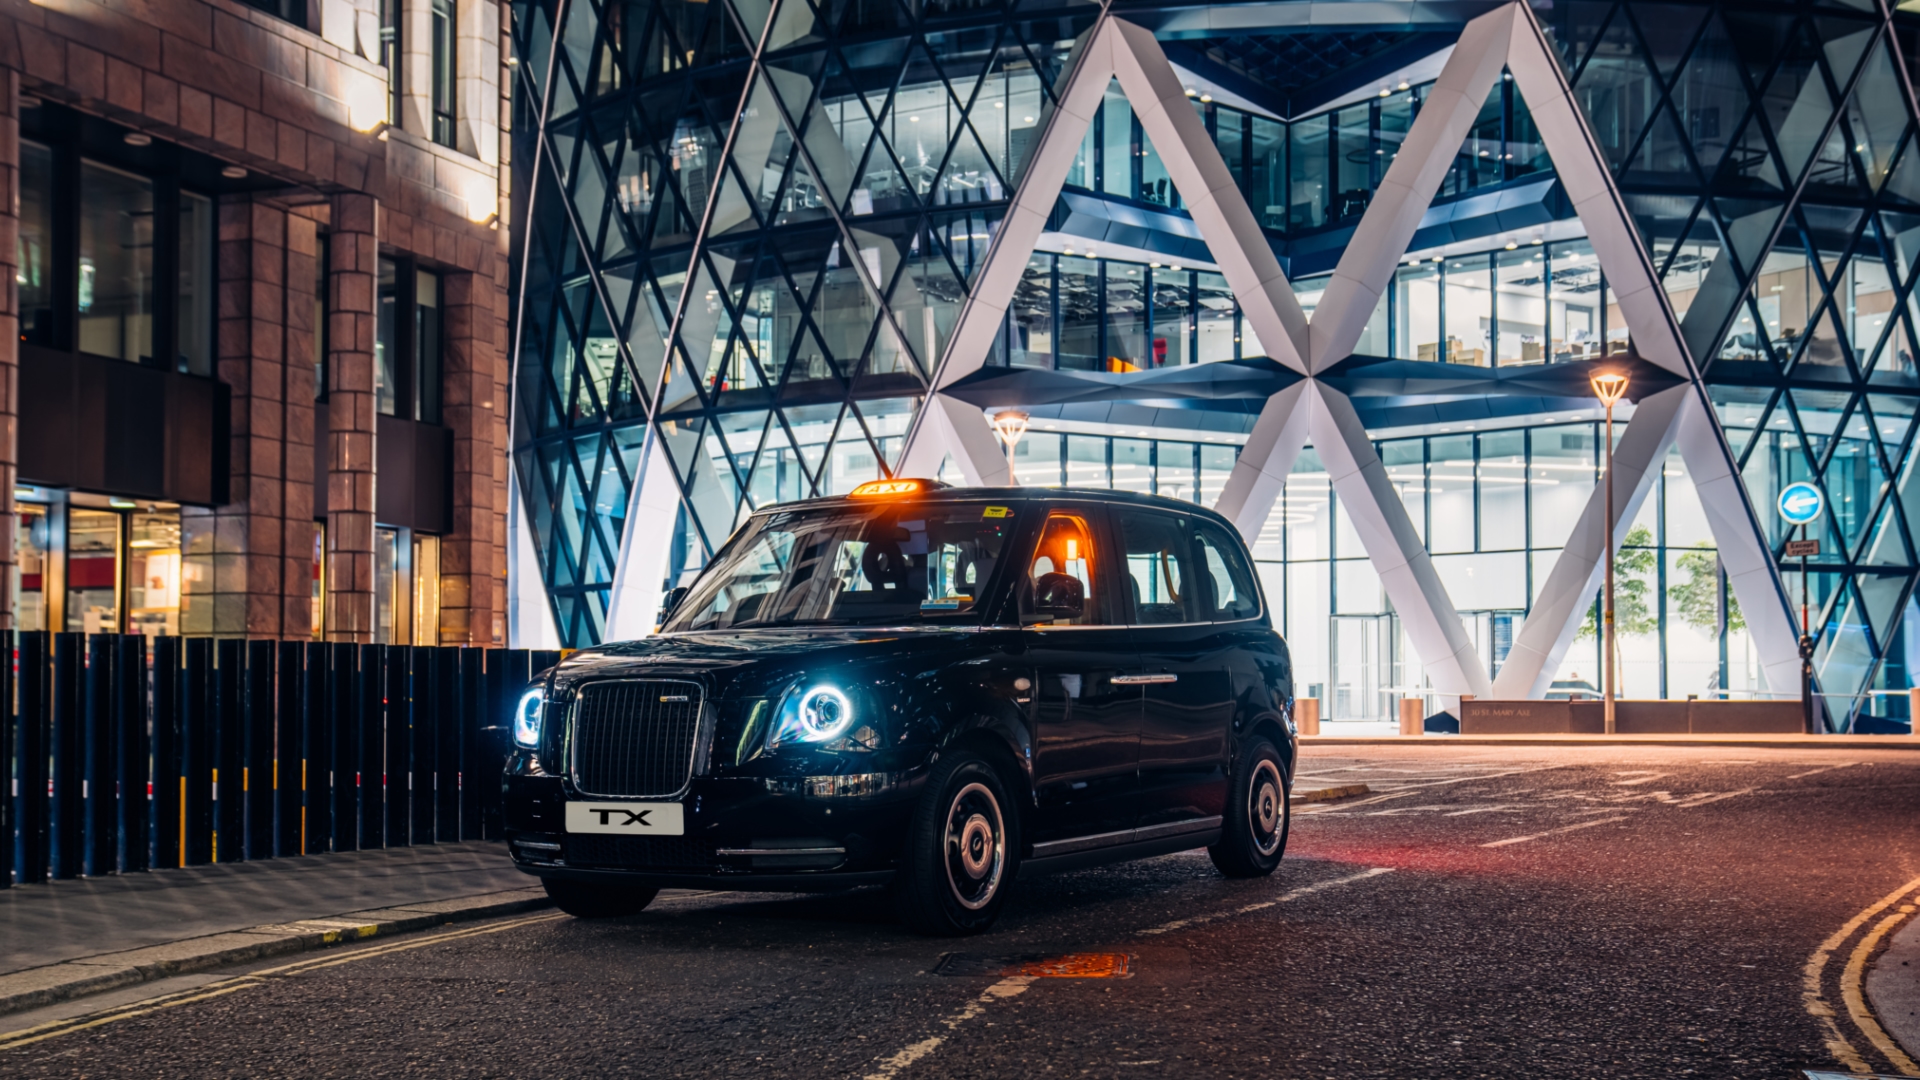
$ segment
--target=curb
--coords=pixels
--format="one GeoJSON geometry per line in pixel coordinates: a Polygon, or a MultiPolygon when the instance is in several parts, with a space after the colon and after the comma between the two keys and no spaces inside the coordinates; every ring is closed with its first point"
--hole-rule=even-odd
{"type": "Polygon", "coordinates": [[[1326,802],[1351,797],[1369,794],[1371,789],[1363,783],[1293,792],[1289,799],[1289,805],[1298,805],[1306,803],[1326,802]]]}
{"type": "Polygon", "coordinates": [[[221,966],[360,941],[368,938],[408,933],[453,923],[519,913],[553,906],[542,887],[483,894],[450,900],[354,912],[281,924],[272,924],[125,951],[87,957],[0,976],[0,1016],[24,1011],[87,995],[221,966]]]}
{"type": "Polygon", "coordinates": [[[1378,736],[1336,735],[1300,736],[1300,746],[1422,746],[1441,749],[1464,746],[1584,746],[1607,745],[1723,747],[1849,750],[1920,750],[1920,738],[1907,735],[1834,735],[1816,736],[1794,735],[1613,735],[1541,734],[1533,735],[1480,735],[1378,736]]]}

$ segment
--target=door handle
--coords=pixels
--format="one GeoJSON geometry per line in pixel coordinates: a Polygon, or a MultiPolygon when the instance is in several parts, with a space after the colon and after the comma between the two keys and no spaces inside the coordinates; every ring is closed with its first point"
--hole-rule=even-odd
{"type": "Polygon", "coordinates": [[[1156,674],[1130,675],[1114,676],[1111,681],[1114,685],[1128,686],[1133,685],[1145,685],[1173,683],[1177,681],[1177,675],[1172,673],[1160,673],[1156,674]]]}

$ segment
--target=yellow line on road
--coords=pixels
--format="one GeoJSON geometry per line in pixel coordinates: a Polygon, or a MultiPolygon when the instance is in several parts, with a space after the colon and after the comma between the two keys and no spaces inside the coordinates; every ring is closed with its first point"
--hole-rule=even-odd
{"type": "Polygon", "coordinates": [[[1916,877],[1851,918],[1810,955],[1803,973],[1803,1003],[1807,1012],[1825,1028],[1828,1051],[1852,1073],[1866,1074],[1871,1072],[1861,1054],[1841,1032],[1835,1020],[1835,1012],[1825,999],[1821,984],[1826,966],[1832,955],[1864,924],[1920,887],[1920,877],[1916,877]]]}
{"type": "Polygon", "coordinates": [[[567,917],[557,913],[545,913],[488,925],[433,934],[416,939],[373,946],[335,957],[308,959],[253,972],[198,987],[84,1015],[52,1021],[0,1036],[0,1050],[7,1050],[179,1006],[199,1002],[267,984],[270,979],[300,975],[312,971],[472,937],[502,932],[537,923],[554,921],[567,917]]]}
{"type": "Polygon", "coordinates": [[[1878,1023],[1865,1002],[1864,979],[1867,962],[1876,947],[1886,934],[1913,914],[1916,909],[1912,904],[1903,904],[1896,912],[1882,919],[1856,946],[1843,973],[1841,984],[1842,997],[1855,1024],[1880,1053],[1904,1076],[1920,1076],[1920,1070],[1878,1023]]]}

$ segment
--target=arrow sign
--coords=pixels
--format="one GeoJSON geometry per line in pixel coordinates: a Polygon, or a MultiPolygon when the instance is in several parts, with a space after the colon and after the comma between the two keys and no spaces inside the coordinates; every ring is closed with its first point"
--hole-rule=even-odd
{"type": "Polygon", "coordinates": [[[1779,496],[1778,507],[1781,516],[1789,523],[1795,525],[1805,525],[1817,519],[1824,509],[1824,497],[1818,488],[1808,482],[1797,482],[1785,488],[1779,496]]]}

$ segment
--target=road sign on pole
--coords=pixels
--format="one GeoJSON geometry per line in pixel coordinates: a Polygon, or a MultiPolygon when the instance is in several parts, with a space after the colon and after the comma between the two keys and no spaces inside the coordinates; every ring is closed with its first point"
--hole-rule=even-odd
{"type": "Polygon", "coordinates": [[[1816,520],[1824,510],[1824,497],[1819,488],[1808,482],[1796,482],[1783,489],[1778,500],[1778,508],[1781,515],[1789,524],[1804,526],[1816,520]]]}

